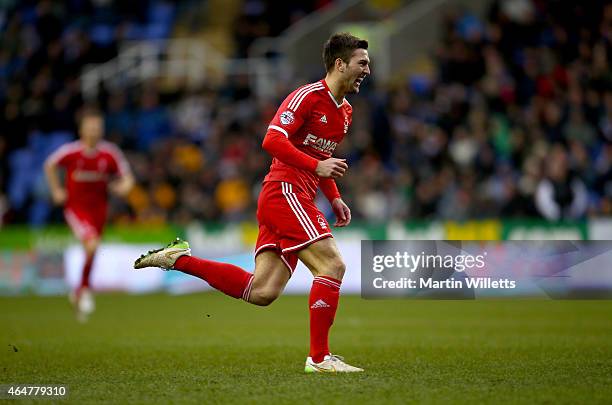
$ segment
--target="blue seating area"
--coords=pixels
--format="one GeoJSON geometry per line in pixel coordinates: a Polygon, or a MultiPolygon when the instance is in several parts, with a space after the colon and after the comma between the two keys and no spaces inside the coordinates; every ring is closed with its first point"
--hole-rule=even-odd
{"type": "MultiPolygon", "coordinates": [[[[156,0],[131,0],[127,2],[93,2],[85,0],[58,2],[39,0],[15,2],[0,14],[1,44],[0,57],[0,159],[2,166],[0,173],[0,195],[5,194],[11,208],[3,222],[0,216],[0,225],[5,221],[27,222],[32,225],[41,225],[47,222],[52,208],[49,203],[42,165],[48,154],[64,143],[76,138],[76,117],[83,104],[79,80],[83,67],[92,63],[102,63],[116,56],[121,42],[127,40],[152,40],[169,38],[176,20],[179,2],[156,0]]],[[[146,138],[150,133],[139,135],[146,138]]]]}
{"type": "Polygon", "coordinates": [[[73,133],[59,131],[46,134],[37,132],[30,135],[28,145],[23,148],[13,151],[9,158],[11,176],[8,183],[8,199],[11,206],[18,210],[22,209],[27,204],[30,197],[34,198],[34,203],[29,207],[27,220],[30,225],[45,225],[52,207],[47,197],[47,185],[44,177],[43,166],[44,161],[51,153],[62,145],[74,139],[73,133]]]}

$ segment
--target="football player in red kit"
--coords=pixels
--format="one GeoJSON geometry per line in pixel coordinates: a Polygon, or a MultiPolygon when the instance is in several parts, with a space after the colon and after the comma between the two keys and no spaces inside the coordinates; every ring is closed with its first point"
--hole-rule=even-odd
{"type": "Polygon", "coordinates": [[[341,197],[334,179],[344,176],[348,167],[345,160],[332,157],[334,150],[347,134],[352,118],[352,107],[345,98],[346,94],[359,92],[361,83],[370,73],[367,41],[344,33],[334,35],[324,44],[323,57],[327,73],[324,79],[298,88],[284,100],[270,124],[263,142],[263,148],[272,155],[273,161],[259,197],[257,214],[259,232],[255,253],[255,269],[253,274],[233,265],[192,257],[188,243],[179,239],[162,249],[149,252],[136,261],[135,268],[154,267],[179,270],[205,280],[213,287],[231,296],[256,305],[268,305],[279,296],[292,274],[299,259],[309,268],[314,277],[309,299],[310,323],[310,352],[305,365],[305,372],[359,372],[363,369],[346,364],[342,358],[331,353],[328,346],[328,336],[335,317],[345,265],[331,233],[329,224],[314,202],[317,189],[321,189],[329,201],[337,218],[334,226],[341,227],[350,224],[351,212],[341,197]]]}
{"type": "Polygon", "coordinates": [[[108,199],[108,190],[119,196],[125,196],[130,190],[134,182],[129,166],[121,151],[113,144],[102,140],[104,121],[100,111],[87,108],[82,114],[79,126],[80,140],[63,145],[49,156],[45,163],[45,171],[48,181],[53,202],[64,207],[65,219],[75,235],[81,242],[85,251],[85,261],[79,287],[69,295],[80,320],[86,320],[88,315],[94,310],[94,303],[90,288],[90,274],[96,251],[98,247],[106,219],[108,199]],[[65,186],[60,183],[59,168],[65,169],[65,186]]]}

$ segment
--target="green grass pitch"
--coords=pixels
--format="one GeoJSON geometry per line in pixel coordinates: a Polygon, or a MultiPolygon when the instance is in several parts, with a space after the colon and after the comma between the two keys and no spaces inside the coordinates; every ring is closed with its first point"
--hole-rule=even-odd
{"type": "Polygon", "coordinates": [[[98,310],[88,324],[77,324],[65,297],[0,298],[0,384],[67,384],[70,391],[67,402],[78,403],[273,403],[467,403],[609,403],[612,399],[612,301],[487,300],[471,301],[445,301],[405,300],[371,301],[349,296],[343,297],[331,338],[331,350],[345,356],[349,362],[367,369],[360,375],[307,375],[302,372],[308,346],[308,317],[306,296],[284,296],[268,308],[254,307],[215,292],[182,296],[155,295],[133,296],[110,294],[97,296],[98,310]]]}

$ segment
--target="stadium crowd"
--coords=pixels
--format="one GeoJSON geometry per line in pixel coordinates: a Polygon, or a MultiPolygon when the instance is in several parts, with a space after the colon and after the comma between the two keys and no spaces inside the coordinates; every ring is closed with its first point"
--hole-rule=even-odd
{"type": "MultiPolygon", "coordinates": [[[[338,185],[355,218],[371,221],[513,217],[542,217],[553,220],[612,215],[612,6],[601,0],[584,3],[525,0],[496,0],[484,19],[467,12],[451,12],[443,19],[444,34],[432,57],[438,69],[435,76],[413,75],[398,84],[376,83],[376,60],[369,84],[350,99],[355,117],[349,134],[336,153],[349,159],[349,173],[338,185]]],[[[125,202],[114,202],[110,219],[117,223],[189,223],[193,221],[237,221],[254,219],[257,195],[271,159],[260,147],[267,125],[282,100],[296,83],[279,84],[276,99],[258,99],[244,78],[233,78],[220,87],[166,89],[154,81],[117,91],[102,91],[97,102],[106,114],[107,138],[121,146],[130,161],[138,184],[125,202]]],[[[0,222],[40,224],[62,220],[59,211],[51,208],[41,168],[43,157],[60,144],[75,137],[75,116],[83,102],[78,79],[84,64],[105,61],[116,54],[118,42],[126,38],[143,38],[169,35],[173,16],[171,3],[131,1],[126,11],[96,5],[91,9],[78,9],[79,5],[105,2],[68,2],[60,4],[45,0],[22,4],[3,14],[0,64],[0,222]]]]}

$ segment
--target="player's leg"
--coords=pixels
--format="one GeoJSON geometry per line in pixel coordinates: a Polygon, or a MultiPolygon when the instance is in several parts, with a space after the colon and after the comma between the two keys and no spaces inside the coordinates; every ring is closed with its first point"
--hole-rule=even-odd
{"type": "Polygon", "coordinates": [[[83,265],[80,284],[78,289],[80,293],[82,291],[85,289],[90,289],[90,283],[91,271],[97,250],[99,246],[100,242],[100,238],[97,236],[92,236],[82,242],[85,254],[85,261],[83,265]]]}
{"type": "Polygon", "coordinates": [[[78,296],[83,289],[89,288],[91,271],[93,264],[96,252],[98,248],[106,214],[105,210],[92,210],[88,211],[66,208],[64,212],[67,223],[76,237],[80,240],[84,250],[85,256],[85,260],[82,269],[80,282],[76,292],[78,296]]]}
{"type": "Polygon", "coordinates": [[[309,298],[310,326],[310,355],[306,362],[306,372],[324,372],[329,371],[352,372],[364,371],[362,369],[345,364],[341,358],[331,355],[328,342],[330,329],[333,324],[338,306],[341,282],[345,272],[345,264],[333,238],[327,238],[318,241],[299,251],[297,256],[309,269],[314,277],[309,298]]]}
{"type": "Polygon", "coordinates": [[[255,269],[253,273],[248,272],[237,266],[194,257],[185,255],[177,260],[173,268],[198,277],[206,281],[214,288],[228,295],[259,306],[266,306],[270,304],[280,295],[289,279],[290,275],[285,264],[275,252],[267,250],[258,254],[255,259],[255,269]]]}
{"type": "Polygon", "coordinates": [[[234,298],[241,299],[256,305],[265,306],[274,301],[283,290],[290,276],[286,265],[275,251],[265,250],[258,253],[255,260],[255,270],[253,274],[239,267],[228,263],[224,263],[192,256],[188,245],[186,241],[177,240],[165,248],[152,251],[140,257],[133,266],[138,269],[148,267],[160,267],[166,269],[174,269],[199,278],[205,281],[214,288],[234,298]]]}
{"type": "MultiPolygon", "coordinates": [[[[167,267],[199,278],[205,281],[214,288],[234,298],[241,299],[247,291],[252,281],[253,274],[241,268],[232,264],[214,261],[192,256],[189,254],[179,256],[171,267],[167,267]]],[[[136,268],[148,267],[145,256],[145,265],[141,267],[136,264],[136,268]]],[[[166,267],[164,266],[152,265],[158,267],[166,267]]],[[[163,249],[159,254],[164,254],[163,249]]]]}
{"type": "Polygon", "coordinates": [[[319,364],[329,353],[328,340],[329,331],[333,323],[338,304],[340,286],[345,270],[345,266],[333,238],[327,238],[310,245],[298,253],[298,257],[309,269],[314,277],[309,298],[310,318],[310,357],[319,364]]]}
{"type": "Polygon", "coordinates": [[[262,193],[267,191],[274,210],[261,210],[262,218],[275,233],[279,235],[283,257],[298,258],[309,268],[315,277],[311,289],[309,300],[310,313],[311,347],[305,370],[309,372],[324,371],[336,371],[349,372],[363,370],[345,364],[337,357],[330,354],[328,346],[328,334],[334,320],[339,298],[340,284],[346,268],[330,232],[330,228],[324,216],[315,205],[313,197],[291,183],[278,182],[274,188],[264,186],[262,193]]]}
{"type": "Polygon", "coordinates": [[[333,238],[329,237],[313,243],[301,250],[297,253],[299,258],[308,268],[315,277],[325,277],[332,278],[340,282],[344,275],[346,267],[343,260],[340,252],[333,238]]]}
{"type": "Polygon", "coordinates": [[[251,286],[245,294],[244,298],[246,301],[259,306],[266,306],[271,304],[281,294],[290,278],[291,274],[289,269],[276,252],[271,250],[266,250],[258,253],[255,259],[256,265],[251,286]]]}
{"type": "Polygon", "coordinates": [[[92,210],[88,211],[66,208],[64,212],[67,223],[76,237],[80,240],[84,250],[85,258],[81,271],[81,277],[78,286],[74,291],[70,293],[70,300],[75,307],[79,320],[85,321],[89,315],[95,310],[95,303],[90,288],[90,283],[91,273],[96,253],[98,248],[106,214],[104,210],[92,210]]]}
{"type": "MultiPolygon", "coordinates": [[[[265,225],[269,220],[270,207],[278,207],[278,199],[285,204],[285,210],[290,211],[280,192],[280,183],[275,187],[265,184],[259,198],[258,205],[258,218],[260,225],[255,254],[255,270],[253,274],[235,265],[208,260],[191,256],[191,252],[187,242],[178,240],[170,244],[166,248],[148,252],[135,261],[134,267],[138,269],[148,267],[160,267],[166,269],[174,269],[198,277],[207,282],[216,289],[232,297],[242,299],[256,305],[269,305],[282,291],[290,276],[290,272],[285,265],[295,267],[297,260],[292,260],[292,264],[287,263],[281,258],[278,246],[278,234],[265,225]],[[270,194],[270,190],[276,191],[278,195],[270,194]]],[[[276,209],[277,215],[280,209],[276,209]]]]}
{"type": "Polygon", "coordinates": [[[95,300],[90,285],[91,272],[96,253],[101,239],[97,236],[91,236],[82,242],[85,254],[85,260],[82,268],[81,279],[79,286],[76,291],[75,296],[75,306],[77,313],[77,318],[82,322],[86,321],[91,314],[95,311],[95,300]]]}

